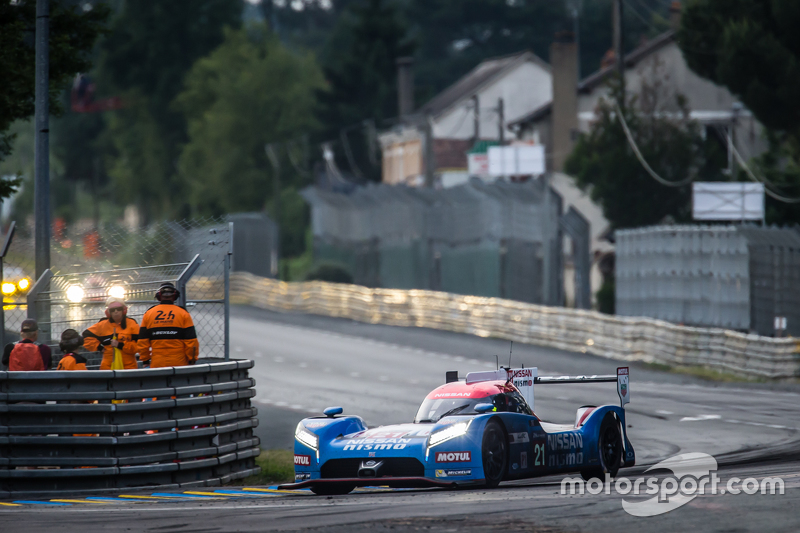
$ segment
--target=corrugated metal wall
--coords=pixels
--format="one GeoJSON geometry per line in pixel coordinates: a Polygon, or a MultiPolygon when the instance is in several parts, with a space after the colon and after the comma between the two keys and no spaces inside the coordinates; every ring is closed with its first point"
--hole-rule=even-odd
{"type": "Polygon", "coordinates": [[[560,305],[563,299],[560,265],[561,259],[561,198],[550,188],[547,195],[541,182],[512,183],[501,181],[489,184],[476,180],[460,186],[441,190],[422,189],[399,186],[371,185],[357,189],[349,194],[331,192],[315,188],[306,189],[302,194],[311,205],[315,261],[339,263],[352,273],[355,283],[372,287],[433,289],[463,294],[504,297],[536,303],[560,305]]]}
{"type": "Polygon", "coordinates": [[[754,332],[764,335],[774,335],[773,322],[774,316],[786,316],[788,320],[788,333],[800,334],[800,237],[794,230],[748,226],[660,226],[616,232],[616,310],[619,315],[652,317],[689,325],[714,326],[754,332]]]}

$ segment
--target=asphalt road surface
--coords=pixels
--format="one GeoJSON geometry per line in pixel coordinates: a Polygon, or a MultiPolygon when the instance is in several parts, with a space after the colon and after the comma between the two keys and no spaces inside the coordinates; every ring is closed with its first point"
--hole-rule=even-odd
{"type": "MultiPolygon", "coordinates": [[[[700,452],[714,456],[721,466],[720,478],[781,476],[786,486],[785,495],[705,494],[664,515],[637,519],[623,511],[620,495],[561,495],[559,477],[504,484],[496,490],[404,491],[325,498],[302,495],[152,505],[54,508],[40,509],[0,507],[0,531],[73,531],[78,529],[152,531],[261,531],[270,530],[363,531],[617,531],[634,527],[656,532],[689,528],[701,531],[800,531],[800,487],[799,386],[794,384],[714,383],[692,377],[660,372],[643,365],[631,364],[631,403],[626,407],[629,437],[637,453],[637,467],[620,471],[620,476],[640,477],[647,466],[679,453],[700,452]]],[[[445,371],[458,370],[460,375],[508,363],[510,342],[422,329],[369,325],[341,319],[273,313],[248,307],[235,307],[232,314],[232,356],[253,358],[260,423],[258,430],[264,448],[291,448],[295,424],[304,417],[319,414],[326,406],[341,405],[348,414],[360,414],[370,426],[410,421],[426,393],[444,382],[445,371]]],[[[578,406],[618,402],[614,383],[539,386],[534,409],[545,421],[573,423],[578,406]]],[[[613,374],[619,362],[583,354],[519,344],[513,346],[512,365],[537,366],[540,375],[613,374]]]]}

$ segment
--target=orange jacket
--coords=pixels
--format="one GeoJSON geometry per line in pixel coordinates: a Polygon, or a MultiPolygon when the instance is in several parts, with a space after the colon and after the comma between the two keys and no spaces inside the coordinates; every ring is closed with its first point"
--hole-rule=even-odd
{"type": "Polygon", "coordinates": [[[151,368],[175,366],[184,366],[194,364],[198,358],[199,346],[193,321],[189,313],[183,307],[170,303],[162,303],[150,308],[144,315],[139,333],[138,350],[142,361],[151,360],[151,368]]]}
{"type": "Polygon", "coordinates": [[[116,333],[117,339],[121,344],[120,349],[122,353],[124,369],[137,369],[138,365],[135,357],[140,329],[139,325],[133,318],[125,317],[120,325],[107,318],[104,318],[83,332],[85,349],[89,351],[98,351],[103,344],[103,357],[100,367],[101,371],[111,369],[114,356],[114,348],[108,343],[116,333]]]}
{"type": "Polygon", "coordinates": [[[65,371],[80,370],[87,370],[86,365],[86,360],[83,356],[73,353],[68,353],[62,357],[58,365],[57,370],[65,371]]]}

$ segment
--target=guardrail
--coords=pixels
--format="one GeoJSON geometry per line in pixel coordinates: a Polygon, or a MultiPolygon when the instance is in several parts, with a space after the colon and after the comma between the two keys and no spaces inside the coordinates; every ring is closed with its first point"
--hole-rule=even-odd
{"type": "Polygon", "coordinates": [[[321,282],[286,283],[245,273],[233,273],[231,277],[231,301],[273,310],[342,317],[364,322],[400,326],[413,326],[465,333],[593,354],[613,359],[677,365],[697,365],[742,376],[774,379],[800,377],[800,345],[796,339],[787,338],[779,339],[715,328],[686,327],[655,319],[611,316],[599,312],[537,305],[503,299],[460,295],[424,290],[373,289],[359,286],[321,282]]]}
{"type": "Polygon", "coordinates": [[[215,486],[256,473],[255,458],[260,452],[259,439],[253,436],[257,411],[249,402],[255,394],[255,381],[247,376],[254,363],[248,359],[180,367],[116,371],[28,372],[0,372],[0,498],[94,492],[125,488],[157,486],[162,489],[215,486]]]}

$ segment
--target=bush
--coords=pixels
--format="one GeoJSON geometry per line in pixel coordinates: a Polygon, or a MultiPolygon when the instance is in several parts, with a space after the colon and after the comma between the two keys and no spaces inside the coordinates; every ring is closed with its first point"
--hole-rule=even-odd
{"type": "Polygon", "coordinates": [[[306,281],[319,280],[329,282],[353,284],[353,277],[350,273],[344,266],[332,263],[323,263],[318,265],[307,274],[305,278],[306,281]]]}

